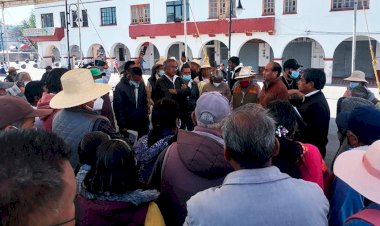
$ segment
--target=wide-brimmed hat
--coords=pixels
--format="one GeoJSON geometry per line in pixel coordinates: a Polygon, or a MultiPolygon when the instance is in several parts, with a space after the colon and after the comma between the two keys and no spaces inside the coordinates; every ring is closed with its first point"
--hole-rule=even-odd
{"type": "Polygon", "coordinates": [[[379,190],[380,184],[380,141],[378,140],[368,147],[368,150],[364,150],[367,148],[361,147],[357,148],[344,152],[338,156],[335,162],[334,167],[334,174],[361,194],[370,200],[376,203],[380,204],[380,194],[379,190]]]}
{"type": "Polygon", "coordinates": [[[50,102],[50,107],[56,109],[60,109],[73,107],[81,105],[93,100],[106,94],[113,88],[108,85],[95,83],[92,77],[90,70],[86,69],[75,69],[67,72],[61,77],[61,81],[63,90],[54,96],[50,102]]]}
{"type": "Polygon", "coordinates": [[[159,60],[155,63],[156,66],[163,65],[167,58],[163,56],[160,56],[159,60]]]}
{"type": "Polygon", "coordinates": [[[192,59],[194,60],[191,60],[190,64],[191,63],[197,64],[200,68],[201,67],[201,63],[200,60],[196,59],[192,59]]]}
{"type": "Polygon", "coordinates": [[[252,68],[251,66],[246,66],[242,67],[238,75],[238,76],[235,77],[235,79],[239,79],[251,77],[255,76],[256,74],[252,68]]]}
{"type": "Polygon", "coordinates": [[[348,81],[357,82],[363,82],[368,83],[368,82],[365,78],[365,73],[361,71],[355,71],[350,75],[351,76],[344,79],[344,80],[348,81]]]}
{"type": "Polygon", "coordinates": [[[10,96],[0,96],[0,128],[10,125],[21,120],[25,118],[40,117],[46,116],[52,113],[54,111],[51,109],[34,109],[27,101],[20,97],[10,96]]]}

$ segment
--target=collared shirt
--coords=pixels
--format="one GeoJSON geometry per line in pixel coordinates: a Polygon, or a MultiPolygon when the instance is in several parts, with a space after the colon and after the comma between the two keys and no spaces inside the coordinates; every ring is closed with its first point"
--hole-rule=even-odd
{"type": "Polygon", "coordinates": [[[313,91],[307,94],[305,94],[305,97],[309,97],[319,92],[321,90],[317,90],[313,91]]]}
{"type": "Polygon", "coordinates": [[[164,77],[165,75],[167,79],[168,78],[173,84],[173,85],[175,89],[175,83],[176,79],[180,76],[176,75],[174,75],[173,78],[172,78],[165,74],[164,77]]]}

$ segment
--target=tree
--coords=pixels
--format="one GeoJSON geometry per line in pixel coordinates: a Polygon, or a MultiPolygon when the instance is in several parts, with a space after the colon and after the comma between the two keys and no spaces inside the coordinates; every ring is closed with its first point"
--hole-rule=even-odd
{"type": "Polygon", "coordinates": [[[22,29],[35,28],[36,28],[36,18],[34,10],[33,9],[30,13],[29,18],[24,20],[23,20],[21,25],[22,29]]]}

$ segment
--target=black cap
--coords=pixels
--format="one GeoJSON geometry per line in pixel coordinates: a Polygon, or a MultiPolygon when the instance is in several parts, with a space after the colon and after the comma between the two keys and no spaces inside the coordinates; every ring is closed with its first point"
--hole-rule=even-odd
{"type": "Polygon", "coordinates": [[[289,59],[285,61],[283,65],[284,70],[286,68],[290,68],[296,70],[303,66],[298,64],[298,62],[294,59],[289,59]]]}

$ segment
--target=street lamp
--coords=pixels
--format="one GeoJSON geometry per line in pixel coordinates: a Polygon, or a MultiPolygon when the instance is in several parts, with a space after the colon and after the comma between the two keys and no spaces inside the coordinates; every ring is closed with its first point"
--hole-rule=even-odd
{"type": "Polygon", "coordinates": [[[70,43],[69,38],[69,34],[70,18],[71,20],[70,14],[71,8],[72,6],[76,6],[76,8],[77,16],[76,21],[72,21],[72,22],[77,24],[79,33],[79,37],[80,59],[80,63],[81,65],[83,60],[82,57],[82,50],[81,33],[81,29],[83,22],[82,17],[81,19],[80,5],[79,0],[77,2],[77,4],[69,4],[68,6],[67,0],[65,0],[65,4],[66,10],[65,8],[66,18],[67,39],[68,65],[68,69],[71,69],[70,43]]]}
{"type": "MultiPolygon", "coordinates": [[[[228,60],[231,56],[231,40],[232,26],[232,22],[233,6],[233,1],[235,0],[230,0],[230,4],[229,21],[229,34],[228,32],[229,38],[228,55],[228,60]]],[[[241,0],[238,0],[238,6],[236,8],[236,15],[240,15],[244,9],[241,3],[241,0]]]]}

